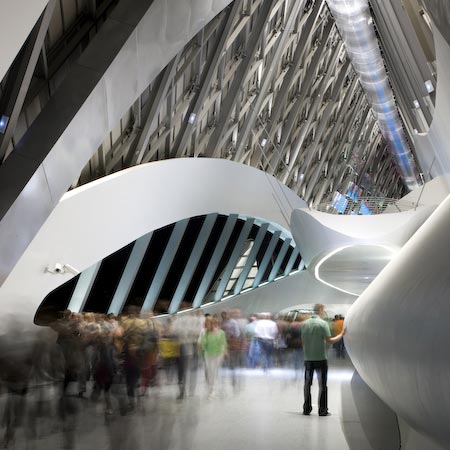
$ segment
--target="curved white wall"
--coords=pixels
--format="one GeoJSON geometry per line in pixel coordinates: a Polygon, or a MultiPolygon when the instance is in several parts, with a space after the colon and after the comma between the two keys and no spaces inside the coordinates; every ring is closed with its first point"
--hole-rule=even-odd
{"type": "Polygon", "coordinates": [[[317,257],[322,256],[339,247],[360,244],[377,244],[390,246],[394,248],[400,248],[423,223],[430,215],[436,206],[420,206],[415,210],[410,210],[404,212],[369,216],[335,215],[316,211],[312,211],[305,208],[293,211],[291,219],[292,233],[302,255],[304,261],[307,266],[313,262],[317,257]]]}
{"type": "Polygon", "coordinates": [[[38,306],[49,292],[72,277],[70,274],[54,275],[44,272],[45,267],[56,263],[69,264],[82,271],[99,260],[150,231],[185,218],[214,212],[247,214],[274,222],[288,229],[288,219],[293,208],[305,207],[305,202],[274,178],[256,169],[226,160],[199,158],[184,158],[167,160],[134,167],[73,190],[64,196],[33,240],[0,290],[0,334],[6,331],[8,322],[13,319],[31,323],[38,306]]]}
{"type": "Polygon", "coordinates": [[[203,308],[205,312],[212,313],[219,312],[228,308],[239,308],[244,315],[260,312],[270,312],[275,313],[295,307],[297,305],[312,305],[316,303],[322,303],[330,307],[330,311],[341,313],[347,311],[349,306],[354,301],[355,297],[343,293],[329,287],[317,281],[311,273],[305,269],[289,276],[255,289],[243,293],[237,296],[203,308]]]}
{"type": "Polygon", "coordinates": [[[420,431],[447,448],[450,441],[450,429],[447,424],[450,413],[450,391],[447,384],[450,377],[448,323],[450,315],[450,232],[450,197],[448,197],[374,281],[350,309],[347,318],[348,333],[346,343],[350,356],[358,371],[369,386],[414,429],[420,431]]]}

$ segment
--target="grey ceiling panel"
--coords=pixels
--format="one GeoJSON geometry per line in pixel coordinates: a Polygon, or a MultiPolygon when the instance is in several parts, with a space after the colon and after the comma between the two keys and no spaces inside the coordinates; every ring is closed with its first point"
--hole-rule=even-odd
{"type": "Polygon", "coordinates": [[[106,95],[108,100],[108,118],[110,129],[117,125],[124,113],[131,105],[142,91],[138,91],[138,75],[141,69],[138,65],[137,34],[134,30],[121,49],[121,58],[116,58],[110,66],[104,77],[106,91],[106,95]]]}
{"type": "MultiPolygon", "coordinates": [[[[54,202],[57,203],[59,199],[67,189],[67,181],[76,179],[80,165],[80,160],[87,160],[90,156],[92,146],[98,146],[101,142],[103,138],[103,131],[108,128],[107,113],[107,106],[108,102],[104,82],[103,80],[92,90],[91,94],[81,107],[57,142],[48,154],[43,163],[50,191],[54,202]]],[[[80,72],[80,80],[83,76],[80,72]]]]}
{"type": "MultiPolygon", "coordinates": [[[[3,283],[11,267],[11,262],[19,259],[22,253],[39,229],[40,224],[44,222],[53,209],[54,203],[48,190],[48,186],[46,176],[41,166],[30,181],[26,185],[23,190],[20,198],[15,202],[14,207],[7,212],[0,223],[0,246],[1,250],[0,267],[0,283],[3,283]],[[30,220],[31,216],[34,220],[30,220]]],[[[23,163],[28,164],[28,160],[23,163]]]]}

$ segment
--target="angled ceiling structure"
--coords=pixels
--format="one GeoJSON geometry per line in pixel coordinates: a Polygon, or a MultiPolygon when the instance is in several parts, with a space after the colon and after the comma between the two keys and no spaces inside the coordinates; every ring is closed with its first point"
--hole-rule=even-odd
{"type": "MultiPolygon", "coordinates": [[[[288,229],[291,211],[331,199],[332,193],[377,195],[399,198],[406,192],[405,181],[390,151],[372,109],[378,110],[361,86],[356,63],[350,59],[335,20],[324,0],[73,0],[33,1],[33,7],[19,13],[13,9],[7,26],[18,28],[17,39],[2,55],[0,69],[0,296],[3,318],[1,332],[14,320],[29,324],[44,296],[72,275],[65,273],[56,275],[44,270],[58,263],[84,270],[68,302],[89,300],[83,287],[95,282],[100,260],[127,245],[144,250],[148,234],[174,223],[168,242],[182,241],[183,229],[197,216],[212,224],[214,215],[250,217],[288,229]]],[[[448,278],[445,247],[449,220],[447,201],[382,272],[350,313],[349,348],[365,381],[413,427],[445,446],[449,438],[445,423],[450,407],[444,392],[448,364],[433,371],[444,335],[408,324],[420,323],[430,290],[434,323],[446,329],[448,278]],[[389,319],[390,333],[366,328],[383,322],[385,314],[389,319]],[[405,376],[393,380],[392,368],[405,376]],[[413,349],[408,333],[418,339],[413,349]],[[419,391],[424,380],[428,396],[419,391]]],[[[416,158],[420,182],[450,172],[449,131],[450,62],[449,11],[446,0],[405,0],[401,2],[371,1],[364,19],[377,38],[383,60],[379,71],[387,74],[400,118],[394,129],[400,132],[405,159],[416,158]]],[[[327,298],[330,288],[322,284],[321,297],[308,269],[279,281],[297,296],[297,279],[307,280],[309,300],[327,298]]],[[[251,286],[263,281],[274,258],[270,251],[256,258],[258,270],[251,286]]],[[[176,245],[166,246],[154,270],[170,271],[169,259],[176,259],[176,245]]],[[[154,306],[158,284],[163,289],[163,277],[145,288],[144,309],[154,306]]],[[[246,261],[232,288],[237,293],[245,284],[243,273],[250,268],[250,253],[235,252],[246,261]]],[[[233,277],[214,272],[208,283],[200,284],[207,293],[233,277]]],[[[108,308],[119,310],[129,301],[128,296],[112,294],[108,308]]],[[[121,294],[134,277],[119,277],[121,294]]],[[[180,296],[174,295],[165,309],[175,311],[180,296]]],[[[267,238],[276,248],[285,245],[276,240],[277,231],[267,238]]],[[[269,283],[266,305],[274,299],[273,283],[269,283]]],[[[197,253],[193,248],[185,264],[192,272],[190,261],[197,253]]],[[[306,266],[310,242],[303,241],[306,266]]],[[[344,259],[354,259],[352,251],[344,259]]]]}
{"type": "MultiPolygon", "coordinates": [[[[257,0],[229,0],[174,2],[163,0],[124,0],[68,1],[54,0],[46,7],[51,19],[42,25],[39,32],[47,32],[39,57],[35,62],[21,55],[14,64],[28,61],[28,78],[11,77],[13,66],[1,84],[1,100],[14,106],[16,113],[0,137],[2,164],[0,168],[0,242],[5,254],[0,267],[0,281],[4,280],[50,212],[66,190],[136,164],[176,157],[218,157],[257,167],[275,176],[313,206],[353,181],[368,191],[398,198],[404,191],[404,185],[380,132],[325,1],[257,0]],[[26,213],[30,220],[21,219],[26,213]]],[[[28,39],[27,46],[39,50],[39,41],[28,39]]]]}

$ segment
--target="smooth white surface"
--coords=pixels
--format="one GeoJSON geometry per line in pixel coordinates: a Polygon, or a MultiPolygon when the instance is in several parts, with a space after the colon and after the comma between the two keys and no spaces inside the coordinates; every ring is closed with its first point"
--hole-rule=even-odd
{"type": "Polygon", "coordinates": [[[291,225],[292,233],[307,267],[317,258],[321,258],[337,248],[349,245],[364,244],[384,245],[396,248],[401,247],[422,224],[429,216],[436,206],[419,206],[416,211],[412,210],[397,213],[367,216],[333,215],[304,208],[293,211],[291,218],[291,225]]]}
{"type": "Polygon", "coordinates": [[[44,268],[57,262],[70,265],[81,271],[148,232],[189,217],[217,212],[245,214],[272,221],[288,229],[287,219],[293,208],[304,207],[306,203],[274,178],[256,169],[226,160],[201,158],[184,158],[162,161],[138,166],[101,179],[67,193],[56,207],[27,249],[18,263],[0,290],[0,311],[2,318],[0,325],[0,333],[5,333],[10,317],[31,324],[37,307],[49,292],[72,277],[70,273],[59,275],[44,273],[44,268]]]}
{"type": "Polygon", "coordinates": [[[336,305],[342,305],[342,310],[346,311],[351,304],[355,301],[355,297],[343,293],[329,287],[317,281],[309,271],[304,270],[284,278],[244,293],[240,295],[203,308],[205,312],[212,313],[219,312],[229,308],[237,308],[241,310],[244,315],[260,312],[269,312],[276,313],[283,310],[292,309],[297,305],[312,305],[315,303],[322,303],[326,305],[330,305],[330,311],[336,311],[336,305]]]}
{"type": "Polygon", "coordinates": [[[0,81],[9,69],[12,63],[47,4],[49,0],[0,0],[0,81]]]}
{"type": "Polygon", "coordinates": [[[398,249],[381,245],[367,245],[355,245],[338,248],[321,259],[309,270],[314,270],[315,277],[320,281],[334,288],[358,297],[380,272],[389,261],[398,249]]]}
{"type": "Polygon", "coordinates": [[[346,345],[355,366],[367,384],[415,430],[429,436],[436,442],[447,448],[450,441],[450,429],[447,424],[450,413],[450,393],[447,382],[450,378],[448,321],[450,314],[450,268],[449,259],[450,237],[449,231],[450,219],[450,197],[448,197],[392,260],[349,310],[346,321],[348,330],[346,345]]]}

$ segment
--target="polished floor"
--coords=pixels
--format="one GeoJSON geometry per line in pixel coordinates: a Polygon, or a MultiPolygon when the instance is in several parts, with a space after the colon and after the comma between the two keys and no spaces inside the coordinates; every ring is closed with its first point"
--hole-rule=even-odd
{"type": "MultiPolygon", "coordinates": [[[[14,438],[9,440],[8,447],[20,449],[43,449],[48,450],[70,448],[77,450],[139,450],[143,449],[174,450],[235,450],[240,449],[277,450],[346,450],[385,449],[394,448],[388,440],[380,442],[379,433],[373,432],[374,440],[370,441],[370,416],[361,417],[361,408],[354,402],[367,400],[354,392],[362,391],[349,360],[330,361],[329,380],[329,409],[332,415],[320,418],[317,414],[317,381],[313,386],[313,413],[309,416],[303,416],[301,412],[303,389],[302,373],[296,373],[290,369],[274,369],[264,372],[260,369],[237,371],[237,388],[232,387],[230,371],[223,370],[214,398],[207,398],[203,372],[199,371],[195,391],[182,400],[177,400],[177,386],[173,384],[152,388],[146,396],[140,397],[135,410],[121,416],[118,411],[120,391],[114,393],[111,414],[106,414],[103,400],[96,402],[75,396],[69,398],[63,406],[59,400],[59,390],[52,386],[29,392],[22,417],[17,424],[14,438]]],[[[6,401],[4,394],[1,401],[6,401]]]]}

